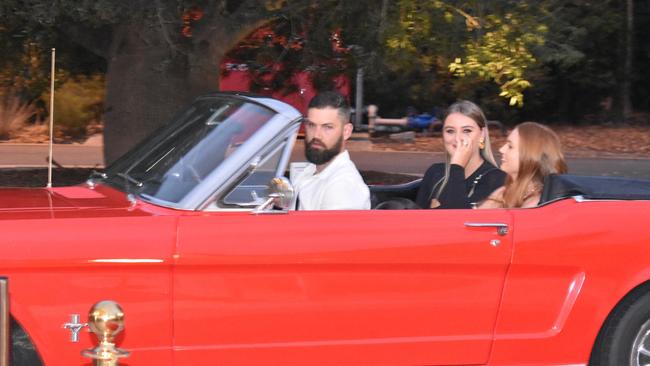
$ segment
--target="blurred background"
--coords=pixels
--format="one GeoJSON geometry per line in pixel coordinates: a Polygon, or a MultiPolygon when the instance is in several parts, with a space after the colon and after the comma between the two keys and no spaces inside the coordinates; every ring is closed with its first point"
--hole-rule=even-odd
{"type": "Polygon", "coordinates": [[[359,123],[367,124],[367,105],[376,105],[382,118],[400,118],[425,114],[438,118],[446,106],[458,99],[470,99],[483,107],[489,119],[501,121],[506,127],[528,119],[558,126],[642,126],[650,126],[650,74],[646,69],[650,59],[650,2],[629,0],[453,1],[414,0],[298,1],[277,0],[207,1],[164,0],[96,1],[2,0],[0,8],[0,140],[39,143],[47,139],[51,52],[56,47],[55,100],[56,142],[79,141],[103,132],[104,158],[108,164],[198,95],[219,90],[241,90],[278,97],[303,111],[310,98],[319,90],[336,89],[346,94],[359,112],[359,123]]]}

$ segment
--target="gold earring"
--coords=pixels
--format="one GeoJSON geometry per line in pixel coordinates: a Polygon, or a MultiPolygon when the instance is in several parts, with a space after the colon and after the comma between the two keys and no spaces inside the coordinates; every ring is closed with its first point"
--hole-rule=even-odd
{"type": "Polygon", "coordinates": [[[479,142],[479,147],[480,149],[484,149],[485,148],[485,144],[484,139],[480,139],[479,142]]]}

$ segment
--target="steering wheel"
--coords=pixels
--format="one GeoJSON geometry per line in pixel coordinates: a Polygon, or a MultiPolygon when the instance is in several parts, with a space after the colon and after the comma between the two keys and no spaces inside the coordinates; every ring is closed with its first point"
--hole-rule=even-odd
{"type": "Polygon", "coordinates": [[[418,209],[420,208],[416,203],[409,199],[400,197],[397,197],[380,203],[373,209],[382,210],[397,210],[414,209],[418,209]]]}

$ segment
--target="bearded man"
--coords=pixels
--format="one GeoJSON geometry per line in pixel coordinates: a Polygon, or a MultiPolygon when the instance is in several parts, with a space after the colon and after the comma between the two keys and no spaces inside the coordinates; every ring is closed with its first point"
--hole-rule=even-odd
{"type": "Polygon", "coordinates": [[[350,107],[345,97],[336,92],[328,91],[316,95],[309,103],[307,116],[304,122],[305,132],[305,155],[310,164],[294,178],[293,184],[297,193],[297,202],[296,209],[301,210],[354,210],[370,208],[370,195],[368,187],[364,182],[355,165],[350,159],[349,154],[345,148],[345,143],[352,134],[353,126],[349,121],[350,117],[350,107]]]}

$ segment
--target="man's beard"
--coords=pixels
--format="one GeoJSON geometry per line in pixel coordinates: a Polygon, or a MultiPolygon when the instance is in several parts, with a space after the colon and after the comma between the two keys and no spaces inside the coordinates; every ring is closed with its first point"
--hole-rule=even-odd
{"type": "Polygon", "coordinates": [[[339,140],[330,148],[326,148],[324,143],[318,139],[314,138],[305,144],[305,154],[308,161],[316,165],[321,165],[329,162],[341,152],[343,140],[343,136],[341,136],[339,140]],[[313,146],[316,141],[323,149],[315,149],[313,146]]]}

